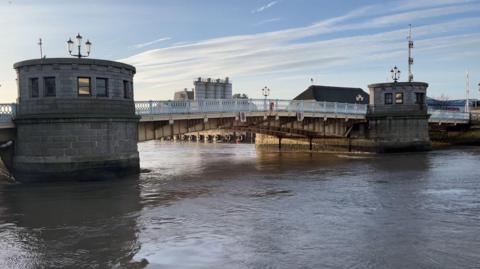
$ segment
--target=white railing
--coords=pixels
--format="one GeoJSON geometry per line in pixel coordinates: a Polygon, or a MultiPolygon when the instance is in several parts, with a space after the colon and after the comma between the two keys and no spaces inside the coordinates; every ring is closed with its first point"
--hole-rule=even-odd
{"type": "Polygon", "coordinates": [[[457,112],[442,110],[429,109],[428,112],[431,115],[429,121],[434,122],[447,122],[451,121],[456,122],[469,122],[470,118],[470,114],[469,113],[461,112],[457,112]]]}
{"type": "Polygon", "coordinates": [[[236,99],[211,99],[213,100],[189,101],[139,101],[135,102],[136,112],[139,115],[154,115],[177,114],[184,114],[207,113],[215,112],[219,113],[238,112],[303,112],[322,113],[345,114],[365,115],[367,110],[367,105],[361,104],[355,104],[294,100],[236,99]]]}
{"type": "Polygon", "coordinates": [[[12,118],[15,116],[16,112],[16,104],[0,104],[0,123],[6,123],[11,122],[12,118]]]}
{"type": "MultiPolygon", "coordinates": [[[[307,101],[297,100],[233,99],[211,99],[213,100],[190,101],[139,101],[135,102],[136,112],[139,116],[146,115],[194,114],[197,113],[217,113],[240,112],[296,112],[319,113],[343,115],[366,115],[367,111],[367,105],[361,104],[326,102],[307,101]]],[[[470,113],[436,110],[429,108],[427,113],[431,114],[430,122],[469,122],[470,118],[470,113]]],[[[10,123],[15,116],[16,112],[16,104],[0,104],[0,123],[10,123]]]]}

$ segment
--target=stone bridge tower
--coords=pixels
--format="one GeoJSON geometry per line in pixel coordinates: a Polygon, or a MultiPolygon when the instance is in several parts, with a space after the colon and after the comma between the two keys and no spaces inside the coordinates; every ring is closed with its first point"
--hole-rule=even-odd
{"type": "Polygon", "coordinates": [[[139,119],[135,114],[135,108],[133,98],[133,77],[136,71],[133,66],[113,61],[90,59],[66,58],[32,59],[14,64],[18,77],[18,106],[15,122],[17,129],[13,162],[13,175],[20,181],[70,179],[97,179],[130,172],[139,172],[139,157],[137,147],[137,127],[139,119]]]}
{"type": "Polygon", "coordinates": [[[430,142],[428,124],[429,116],[427,112],[426,95],[428,84],[423,82],[395,82],[389,83],[381,83],[369,85],[370,97],[370,102],[367,115],[369,131],[369,138],[373,140],[376,151],[381,152],[404,151],[418,151],[427,150],[431,147],[430,142]]]}

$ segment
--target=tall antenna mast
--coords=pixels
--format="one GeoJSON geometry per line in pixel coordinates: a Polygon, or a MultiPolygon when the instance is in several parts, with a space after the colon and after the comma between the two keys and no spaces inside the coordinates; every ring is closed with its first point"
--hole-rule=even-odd
{"type": "Polygon", "coordinates": [[[413,80],[412,66],[414,62],[412,55],[412,50],[414,46],[414,43],[412,37],[412,28],[411,24],[409,24],[409,28],[408,45],[408,81],[410,82],[414,81],[413,80]]]}
{"type": "Polygon", "coordinates": [[[466,74],[466,99],[465,108],[465,112],[470,112],[469,101],[470,88],[469,81],[469,73],[467,69],[466,74]]]}
{"type": "Polygon", "coordinates": [[[40,51],[40,58],[43,58],[42,43],[43,45],[42,40],[43,39],[39,38],[39,42],[37,44],[39,45],[40,51]]]}

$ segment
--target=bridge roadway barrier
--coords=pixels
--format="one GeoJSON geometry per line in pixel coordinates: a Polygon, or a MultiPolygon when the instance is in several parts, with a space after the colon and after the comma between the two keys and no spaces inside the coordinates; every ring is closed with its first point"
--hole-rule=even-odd
{"type": "Polygon", "coordinates": [[[450,124],[468,124],[470,121],[470,113],[458,112],[439,110],[429,109],[428,112],[430,114],[429,123],[450,124]]]}
{"type": "Polygon", "coordinates": [[[12,123],[12,118],[14,118],[16,114],[16,104],[14,103],[10,104],[0,104],[0,128],[9,128],[9,127],[12,123]]]}
{"type": "MultiPolygon", "coordinates": [[[[354,119],[365,118],[367,111],[367,105],[329,102],[304,101],[300,100],[245,99],[230,99],[226,100],[179,101],[136,101],[136,113],[141,116],[141,121],[191,119],[209,117],[217,117],[221,118],[234,116],[241,112],[245,112],[247,116],[254,116],[263,115],[267,113],[283,116],[295,116],[296,113],[303,113],[305,117],[349,118],[354,119]]],[[[450,124],[468,124],[470,120],[470,113],[436,110],[428,108],[428,112],[430,115],[429,123],[450,124]]],[[[380,109],[377,105],[375,109],[380,109]]]]}
{"type": "Polygon", "coordinates": [[[325,102],[308,101],[292,100],[277,100],[255,99],[217,99],[215,100],[185,101],[138,101],[135,103],[136,109],[138,115],[163,115],[186,114],[224,113],[241,112],[288,112],[295,113],[299,112],[328,113],[332,113],[340,115],[346,115],[350,114],[357,115],[364,115],[368,106],[361,104],[356,104],[325,102]]]}
{"type": "MultiPolygon", "coordinates": [[[[302,113],[306,117],[321,117],[350,118],[354,119],[365,118],[367,110],[367,105],[359,104],[352,104],[328,102],[303,101],[299,100],[245,99],[229,99],[221,100],[183,101],[139,101],[135,102],[135,106],[137,115],[141,116],[141,121],[187,119],[191,119],[209,117],[229,117],[238,116],[238,113],[245,112],[247,116],[258,116],[266,113],[275,114],[281,116],[294,116],[298,113],[302,113]]],[[[429,109],[428,112],[431,116],[428,122],[443,124],[468,124],[470,119],[476,123],[480,123],[480,114],[476,113],[468,113],[429,109]]],[[[16,104],[0,104],[0,129],[14,128],[12,121],[16,113],[16,104]]]]}

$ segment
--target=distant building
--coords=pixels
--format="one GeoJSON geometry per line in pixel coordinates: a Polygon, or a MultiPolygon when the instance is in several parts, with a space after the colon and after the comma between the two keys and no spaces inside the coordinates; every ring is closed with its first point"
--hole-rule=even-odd
{"type": "Polygon", "coordinates": [[[194,98],[194,92],[193,90],[189,91],[188,90],[186,87],[183,91],[178,91],[174,93],[174,100],[178,101],[193,100],[194,98]]]}
{"type": "Polygon", "coordinates": [[[331,102],[348,103],[369,104],[369,94],[364,91],[360,88],[339,87],[329,86],[312,85],[303,92],[293,99],[296,100],[311,100],[331,102]]]}
{"type": "Polygon", "coordinates": [[[228,77],[223,80],[221,79],[216,79],[214,80],[210,78],[204,79],[200,77],[194,81],[195,90],[194,91],[194,100],[215,99],[232,99],[232,85],[228,77]]]}

